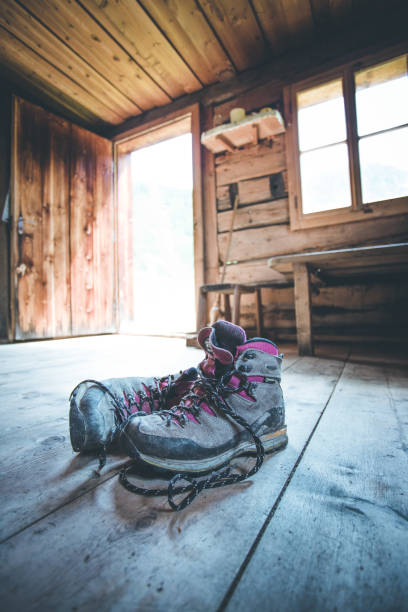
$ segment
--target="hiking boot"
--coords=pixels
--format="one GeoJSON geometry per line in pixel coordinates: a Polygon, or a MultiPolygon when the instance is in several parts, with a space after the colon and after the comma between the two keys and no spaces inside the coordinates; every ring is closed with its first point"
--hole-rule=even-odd
{"type": "MultiPolygon", "coordinates": [[[[160,411],[145,417],[134,415],[130,416],[121,434],[121,447],[132,457],[137,457],[148,463],[168,470],[180,472],[204,472],[216,469],[240,454],[251,452],[263,455],[262,444],[265,452],[282,449],[287,443],[284,403],[280,382],[282,358],[273,342],[258,337],[234,347],[234,339],[228,349],[224,338],[222,354],[216,340],[226,332],[226,326],[214,324],[213,328],[206,328],[199,333],[200,344],[204,345],[210,356],[216,354],[213,377],[201,376],[178,404],[170,409],[160,411]]],[[[209,370],[208,364],[204,364],[204,370],[209,370]]]]}
{"type": "MultiPolygon", "coordinates": [[[[106,450],[117,441],[121,429],[128,418],[135,413],[146,415],[158,410],[169,409],[176,405],[190,388],[198,375],[197,369],[193,367],[177,374],[161,378],[145,377],[112,378],[103,381],[87,380],[80,382],[70,395],[70,411],[69,415],[71,444],[74,451],[79,452],[91,450],[106,450]]],[[[205,328],[199,332],[198,337],[200,344],[206,352],[205,358],[198,367],[201,376],[217,377],[225,372],[231,361],[231,350],[246,338],[244,329],[225,321],[218,321],[213,327],[205,328]]]]}
{"type": "Polygon", "coordinates": [[[106,449],[116,442],[120,428],[129,416],[136,413],[147,414],[159,409],[170,408],[190,388],[191,382],[197,378],[197,371],[194,367],[184,372],[162,378],[148,377],[133,377],[108,379],[101,382],[94,380],[86,380],[78,384],[72,392],[70,398],[70,410],[69,417],[71,442],[73,450],[77,452],[106,449]]]}

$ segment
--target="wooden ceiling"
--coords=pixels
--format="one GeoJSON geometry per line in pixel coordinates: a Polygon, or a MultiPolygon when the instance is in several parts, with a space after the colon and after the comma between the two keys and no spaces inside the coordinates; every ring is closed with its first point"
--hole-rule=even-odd
{"type": "Polygon", "coordinates": [[[366,9],[379,3],[366,0],[0,0],[0,72],[10,80],[44,99],[48,99],[89,127],[119,125],[127,119],[218,82],[224,81],[245,70],[269,62],[286,51],[305,44],[322,33],[345,27],[353,19],[360,19],[366,9]]]}

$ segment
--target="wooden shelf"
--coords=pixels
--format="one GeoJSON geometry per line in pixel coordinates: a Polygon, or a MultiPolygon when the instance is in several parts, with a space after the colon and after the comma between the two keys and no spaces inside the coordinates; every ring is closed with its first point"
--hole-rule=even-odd
{"type": "Polygon", "coordinates": [[[259,113],[256,113],[246,116],[241,122],[224,124],[203,133],[201,137],[201,143],[213,153],[221,153],[227,151],[233,151],[240,147],[249,144],[257,144],[259,140],[270,139],[279,134],[283,133],[285,130],[283,119],[279,111],[273,109],[259,113]]]}

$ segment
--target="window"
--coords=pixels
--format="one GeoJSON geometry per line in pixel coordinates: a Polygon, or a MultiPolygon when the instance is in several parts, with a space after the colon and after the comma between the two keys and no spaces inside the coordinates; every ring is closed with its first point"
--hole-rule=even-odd
{"type": "Polygon", "coordinates": [[[317,79],[304,81],[291,87],[286,93],[286,109],[292,119],[288,131],[288,157],[290,188],[291,227],[295,229],[358,220],[372,216],[383,216],[408,212],[408,90],[407,53],[381,62],[366,64],[350,64],[317,79]]]}

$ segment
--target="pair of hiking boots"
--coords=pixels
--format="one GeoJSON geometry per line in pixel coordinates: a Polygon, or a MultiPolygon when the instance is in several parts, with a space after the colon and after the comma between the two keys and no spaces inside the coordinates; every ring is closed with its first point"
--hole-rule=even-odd
{"type": "MultiPolygon", "coordinates": [[[[83,381],[73,390],[70,400],[70,431],[72,447],[77,452],[92,450],[100,452],[102,466],[106,452],[116,444],[131,457],[140,459],[144,462],[176,473],[169,486],[169,504],[176,509],[182,509],[171,501],[173,494],[182,491],[191,491],[187,504],[196,495],[199,489],[221,486],[246,478],[259,469],[265,453],[281,449],[287,444],[284,404],[280,382],[282,357],[273,342],[262,338],[247,340],[243,328],[226,321],[219,321],[203,329],[198,333],[198,342],[205,351],[205,358],[197,367],[163,378],[146,377],[109,379],[102,382],[91,380],[83,381]],[[245,475],[231,475],[229,469],[198,483],[189,474],[203,473],[220,468],[232,459],[245,453],[256,453],[256,466],[245,475]],[[188,480],[188,485],[176,491],[173,484],[180,479],[188,480]]],[[[131,490],[138,489],[131,486],[124,470],[120,481],[131,490]]]]}

